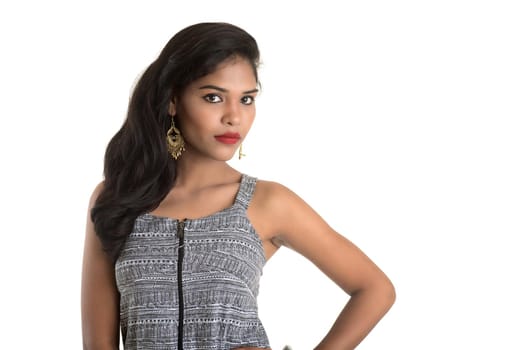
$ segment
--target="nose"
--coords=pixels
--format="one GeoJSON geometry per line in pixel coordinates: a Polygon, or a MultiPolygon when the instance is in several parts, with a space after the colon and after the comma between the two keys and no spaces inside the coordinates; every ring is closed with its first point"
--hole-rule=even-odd
{"type": "Polygon", "coordinates": [[[241,122],[242,116],[242,111],[240,107],[241,107],[239,103],[235,101],[230,101],[224,106],[226,107],[224,111],[223,118],[223,122],[226,124],[233,126],[233,125],[237,125],[241,122]]]}

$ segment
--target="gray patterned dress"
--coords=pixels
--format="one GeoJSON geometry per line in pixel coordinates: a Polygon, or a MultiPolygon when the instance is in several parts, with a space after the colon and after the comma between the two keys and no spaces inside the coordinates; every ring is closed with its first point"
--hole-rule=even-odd
{"type": "Polygon", "coordinates": [[[258,316],[257,299],[260,278],[265,260],[262,243],[247,217],[246,212],[256,184],[256,178],[243,175],[233,206],[206,217],[181,221],[170,218],[144,214],[138,217],[118,259],[115,266],[117,286],[120,293],[120,320],[125,350],[143,349],[154,350],[181,349],[188,350],[227,350],[242,346],[269,348],[268,338],[258,316]]]}

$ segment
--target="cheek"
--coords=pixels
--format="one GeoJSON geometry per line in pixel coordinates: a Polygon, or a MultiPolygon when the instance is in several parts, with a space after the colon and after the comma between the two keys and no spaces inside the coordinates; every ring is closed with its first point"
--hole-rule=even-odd
{"type": "Polygon", "coordinates": [[[181,118],[185,127],[189,129],[189,128],[193,129],[198,128],[196,129],[206,128],[206,127],[212,119],[212,115],[211,115],[210,111],[205,108],[202,108],[198,106],[191,105],[186,107],[181,110],[181,118]]]}
{"type": "Polygon", "coordinates": [[[201,110],[191,114],[186,115],[184,126],[184,130],[187,136],[191,139],[195,140],[207,138],[211,134],[215,134],[219,127],[217,121],[210,115],[201,110]]]}
{"type": "Polygon", "coordinates": [[[255,119],[256,115],[256,109],[252,108],[254,109],[251,111],[250,111],[248,120],[249,126],[251,126],[255,119]]]}

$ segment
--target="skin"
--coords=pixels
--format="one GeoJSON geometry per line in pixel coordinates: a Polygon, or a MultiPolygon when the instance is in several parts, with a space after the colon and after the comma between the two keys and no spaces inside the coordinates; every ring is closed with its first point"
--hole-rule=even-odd
{"type": "MultiPolygon", "coordinates": [[[[186,142],[186,150],[177,161],[178,175],[173,188],[165,199],[151,214],[181,219],[206,216],[231,206],[239,187],[241,174],[226,163],[235,153],[241,141],[233,145],[224,145],[216,140],[214,136],[229,132],[238,132],[242,139],[247,135],[255,117],[256,80],[250,64],[242,58],[234,58],[219,65],[216,71],[192,83],[169,105],[169,113],[175,117],[186,142]]],[[[351,297],[329,332],[315,349],[320,350],[354,349],[366,336],[390,308],[395,299],[394,287],[386,275],[356,246],[329,226],[320,215],[296,194],[284,186],[275,182],[258,180],[247,214],[263,243],[266,258],[270,259],[282,245],[299,252],[313,263],[351,297]]],[[[82,318],[84,342],[84,349],[118,349],[119,333],[119,298],[115,283],[113,266],[102,251],[100,242],[95,234],[92,222],[87,218],[82,285],[82,318]]],[[[103,184],[99,184],[94,191],[90,201],[90,209],[103,184]]],[[[258,348],[244,347],[236,350],[253,350],[258,348]]]]}

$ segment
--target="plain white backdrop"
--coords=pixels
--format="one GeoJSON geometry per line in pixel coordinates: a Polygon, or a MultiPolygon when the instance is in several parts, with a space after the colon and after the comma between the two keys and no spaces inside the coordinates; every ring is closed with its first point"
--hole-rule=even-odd
{"type": "MultiPolygon", "coordinates": [[[[524,227],[524,12],[518,1],[376,1],[354,2],[330,1],[263,2],[203,1],[4,1],[0,6],[0,53],[1,250],[0,348],[10,349],[81,349],[80,276],[87,203],[92,189],[101,180],[104,147],[122,123],[133,83],[173,34],[185,26],[202,21],[226,21],[241,26],[257,38],[263,57],[260,74],[263,90],[257,101],[257,118],[244,148],[247,158],[230,162],[240,170],[263,179],[281,182],[300,195],[336,229],[362,248],[393,280],[398,296],[395,305],[359,348],[364,349],[524,349],[524,259],[522,239],[524,227]]],[[[290,343],[294,350],[310,350],[324,336],[347,299],[343,292],[304,258],[284,248],[266,264],[259,297],[260,311],[274,350],[290,343]]]]}

